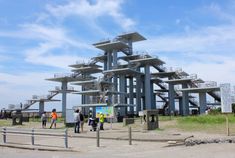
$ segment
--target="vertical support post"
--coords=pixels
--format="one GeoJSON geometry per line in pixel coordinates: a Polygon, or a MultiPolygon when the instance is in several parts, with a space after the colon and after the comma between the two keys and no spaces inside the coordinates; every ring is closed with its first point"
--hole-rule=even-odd
{"type": "Polygon", "coordinates": [[[154,84],[151,80],[150,83],[150,87],[151,101],[151,109],[156,109],[156,103],[154,89],[154,84]]]}
{"type": "Polygon", "coordinates": [[[179,98],[179,113],[182,117],[183,113],[183,103],[182,98],[179,98]]]}
{"type": "Polygon", "coordinates": [[[172,110],[174,113],[175,109],[175,95],[174,88],[174,84],[170,83],[169,84],[169,95],[168,93],[169,97],[169,115],[171,115],[172,110]]]}
{"type": "Polygon", "coordinates": [[[32,128],[31,133],[32,131],[31,136],[31,144],[34,145],[35,144],[34,141],[35,140],[34,137],[34,128],[32,128]]]}
{"type": "Polygon", "coordinates": [[[130,125],[128,129],[129,139],[129,145],[132,145],[132,134],[131,127],[130,125]]]}
{"type": "Polygon", "coordinates": [[[96,133],[97,143],[97,147],[100,147],[100,132],[99,128],[97,128],[96,133]]]}
{"type": "Polygon", "coordinates": [[[199,95],[199,100],[200,110],[200,114],[204,114],[206,110],[207,103],[206,102],[206,92],[200,92],[199,95]]]}
{"type": "Polygon", "coordinates": [[[2,131],[3,129],[3,142],[6,143],[6,127],[3,127],[2,131]]]}
{"type": "Polygon", "coordinates": [[[230,135],[229,126],[229,120],[227,114],[226,115],[226,132],[228,137],[230,135]]]}
{"type": "Polygon", "coordinates": [[[144,84],[145,88],[144,86],[145,92],[145,106],[147,110],[148,110],[152,109],[151,100],[152,102],[151,97],[152,97],[151,94],[151,85],[150,80],[151,76],[150,71],[150,65],[145,65],[145,73],[144,80],[144,84]]]}
{"type": "Polygon", "coordinates": [[[65,132],[64,138],[65,140],[65,148],[68,148],[68,129],[66,127],[65,132]]]}
{"type": "Polygon", "coordinates": [[[44,111],[44,101],[40,101],[39,104],[39,116],[41,116],[44,111]]]}
{"type": "Polygon", "coordinates": [[[66,94],[67,86],[67,82],[62,82],[62,117],[66,118],[66,94]]]}
{"type": "MultiPolygon", "coordinates": [[[[182,101],[183,105],[182,103],[183,111],[183,116],[188,116],[189,114],[189,95],[187,94],[190,94],[186,91],[183,91],[182,94],[182,101]]],[[[187,83],[183,83],[185,84],[182,84],[182,88],[188,88],[187,83]]]]}
{"type": "Polygon", "coordinates": [[[140,110],[141,112],[141,77],[139,74],[136,78],[136,109],[137,115],[140,110]]]}
{"type": "MultiPolygon", "coordinates": [[[[133,83],[133,77],[130,77],[129,80],[129,104],[133,105],[134,103],[133,86],[134,88],[133,83]]],[[[130,114],[134,114],[134,107],[132,106],[130,106],[130,114]]]]}

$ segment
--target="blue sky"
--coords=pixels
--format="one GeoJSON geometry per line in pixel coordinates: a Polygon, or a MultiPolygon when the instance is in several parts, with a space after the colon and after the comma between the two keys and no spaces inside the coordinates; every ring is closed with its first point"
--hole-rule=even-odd
{"type": "MultiPolygon", "coordinates": [[[[86,61],[91,57],[96,55],[101,52],[95,49],[91,44],[105,38],[112,38],[123,32],[133,31],[137,31],[148,39],[148,40],[134,44],[134,49],[139,52],[143,51],[153,55],[157,55],[166,62],[166,67],[182,68],[186,71],[193,74],[196,73],[201,78],[207,81],[216,81],[219,83],[230,83],[234,85],[235,60],[235,2],[231,0],[199,0],[195,1],[183,0],[150,0],[146,1],[134,0],[64,0],[57,1],[43,0],[23,0],[19,1],[11,0],[0,0],[0,107],[5,107],[9,104],[17,104],[31,98],[34,93],[40,95],[47,94],[48,90],[52,89],[58,84],[43,80],[46,78],[52,77],[54,73],[65,73],[71,70],[66,66],[77,61],[86,61]]],[[[69,95],[68,107],[71,107],[79,103],[79,96],[69,95]]]]}

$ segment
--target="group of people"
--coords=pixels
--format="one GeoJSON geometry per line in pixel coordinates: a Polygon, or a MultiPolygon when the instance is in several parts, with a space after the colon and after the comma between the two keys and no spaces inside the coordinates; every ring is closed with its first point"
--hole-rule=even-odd
{"type": "MultiPolygon", "coordinates": [[[[84,116],[79,110],[78,108],[76,111],[75,109],[74,116],[74,123],[75,121],[74,129],[74,133],[80,133],[80,129],[81,127],[81,132],[83,132],[84,120],[84,116]]],[[[89,115],[88,125],[91,126],[90,132],[91,131],[96,131],[97,127],[97,123],[96,118],[94,118],[93,119],[92,114],[89,115]]],[[[104,120],[105,122],[104,114],[100,113],[99,122],[100,127],[99,128],[100,130],[104,130],[104,120]]]]}
{"type": "MultiPolygon", "coordinates": [[[[51,123],[50,128],[54,127],[53,126],[53,124],[55,129],[56,127],[56,123],[58,116],[57,117],[56,109],[53,109],[51,113],[51,123]]],[[[46,128],[47,119],[46,112],[44,111],[41,116],[42,126],[42,128],[46,128]]]]}
{"type": "MultiPolygon", "coordinates": [[[[82,133],[83,132],[84,122],[84,116],[80,111],[79,109],[78,109],[74,111],[74,120],[75,124],[74,127],[74,133],[80,133],[80,128],[82,133]]],[[[50,127],[51,129],[54,125],[54,128],[56,128],[56,124],[58,117],[56,111],[56,109],[53,109],[51,113],[51,122],[50,127]]],[[[97,127],[97,123],[96,118],[93,118],[91,114],[89,116],[88,125],[91,126],[91,130],[93,130],[95,131],[97,127]]],[[[100,130],[104,130],[104,120],[105,122],[104,114],[102,113],[100,113],[99,118],[99,128],[100,130]]],[[[47,117],[46,112],[43,112],[41,116],[42,126],[42,128],[46,128],[47,121],[47,117]]]]}

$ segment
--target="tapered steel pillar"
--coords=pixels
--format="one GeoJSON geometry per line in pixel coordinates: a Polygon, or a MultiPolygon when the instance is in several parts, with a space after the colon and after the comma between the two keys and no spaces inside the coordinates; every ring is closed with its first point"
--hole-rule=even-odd
{"type": "Polygon", "coordinates": [[[141,77],[139,74],[136,78],[136,109],[137,115],[140,110],[141,112],[141,77]]]}
{"type": "MultiPolygon", "coordinates": [[[[129,104],[133,105],[134,103],[133,88],[134,88],[133,85],[133,77],[130,77],[129,80],[129,104]]],[[[134,114],[134,107],[132,106],[130,106],[130,114],[134,114]]]]}
{"type": "Polygon", "coordinates": [[[39,116],[41,116],[44,111],[44,101],[40,101],[39,104],[39,116]]]}
{"type": "Polygon", "coordinates": [[[67,93],[66,95],[67,87],[67,82],[62,82],[62,117],[66,118],[66,105],[67,101],[66,99],[67,95],[66,97],[67,93]]]}
{"type": "Polygon", "coordinates": [[[169,84],[169,94],[168,92],[169,100],[169,112],[168,110],[169,114],[170,114],[175,111],[175,97],[174,84],[170,83],[169,84]]]}
{"type": "Polygon", "coordinates": [[[199,95],[199,100],[200,110],[200,114],[204,114],[205,113],[207,104],[206,99],[206,92],[200,92],[199,95]]]}
{"type": "Polygon", "coordinates": [[[152,102],[151,98],[152,94],[151,96],[151,84],[150,80],[151,78],[150,69],[150,65],[145,65],[145,71],[144,84],[145,88],[144,86],[145,90],[145,106],[147,110],[148,110],[152,109],[151,100],[152,102]]]}
{"type": "MultiPolygon", "coordinates": [[[[182,104],[183,116],[188,116],[189,114],[189,96],[187,91],[183,91],[182,94],[182,104]]],[[[186,84],[182,84],[182,87],[183,89],[188,88],[187,84],[185,83],[186,84]]]]}

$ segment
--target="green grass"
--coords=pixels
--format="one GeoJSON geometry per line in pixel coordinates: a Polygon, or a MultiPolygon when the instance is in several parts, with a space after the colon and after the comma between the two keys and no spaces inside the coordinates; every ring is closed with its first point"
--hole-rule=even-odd
{"type": "MultiPolygon", "coordinates": [[[[30,120],[28,121],[33,122],[41,122],[41,118],[30,118],[30,120]]],[[[57,121],[57,123],[63,123],[64,122],[64,118],[58,118],[57,121]]],[[[47,122],[50,122],[51,121],[50,117],[48,120],[47,118],[47,122]]]]}
{"type": "MultiPolygon", "coordinates": [[[[178,117],[177,120],[179,124],[209,124],[213,125],[218,124],[224,124],[226,121],[226,116],[224,115],[201,115],[199,116],[192,116],[182,117],[178,117]]],[[[227,115],[228,118],[230,123],[235,123],[235,116],[231,115],[227,115]]]]}
{"type": "Polygon", "coordinates": [[[0,120],[0,127],[9,126],[13,125],[12,124],[12,120],[8,120],[10,119],[6,120],[0,120]]]}
{"type": "Polygon", "coordinates": [[[209,133],[226,133],[226,116],[228,117],[230,129],[231,133],[235,134],[235,116],[231,114],[227,115],[219,114],[216,115],[210,115],[190,116],[185,117],[177,116],[171,116],[173,117],[165,116],[161,116],[159,117],[160,123],[164,124],[165,125],[161,127],[165,130],[170,129],[177,129],[180,131],[195,131],[209,133]]]}

